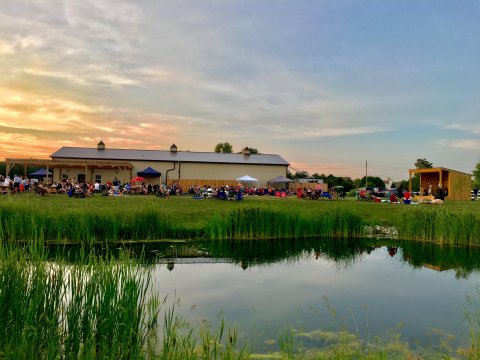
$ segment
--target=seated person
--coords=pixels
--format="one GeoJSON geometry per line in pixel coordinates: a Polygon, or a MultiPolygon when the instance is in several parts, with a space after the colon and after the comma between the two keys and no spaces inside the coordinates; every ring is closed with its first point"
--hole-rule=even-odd
{"type": "Polygon", "coordinates": [[[303,196],[303,190],[300,188],[298,188],[297,191],[297,198],[302,198],[303,196]]]}
{"type": "Polygon", "coordinates": [[[437,190],[435,197],[435,199],[439,199],[443,201],[445,198],[445,194],[443,188],[441,184],[439,184],[437,190]]]}
{"type": "Polygon", "coordinates": [[[395,193],[392,191],[390,194],[389,199],[390,203],[394,203],[398,202],[398,199],[395,193]]]}
{"type": "Polygon", "coordinates": [[[217,198],[221,200],[225,200],[227,197],[224,187],[222,187],[218,190],[217,194],[217,198]]]}

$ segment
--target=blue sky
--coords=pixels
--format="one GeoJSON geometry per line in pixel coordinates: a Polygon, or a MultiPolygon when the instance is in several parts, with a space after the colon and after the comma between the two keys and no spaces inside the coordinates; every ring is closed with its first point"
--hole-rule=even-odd
{"type": "Polygon", "coordinates": [[[229,141],[237,152],[244,146],[254,147],[265,153],[278,153],[291,163],[294,169],[356,177],[364,176],[366,160],[369,164],[369,174],[397,180],[407,177],[417,158],[425,158],[435,165],[470,172],[480,160],[480,64],[479,1],[279,1],[268,0],[244,1],[129,1],[95,0],[78,1],[6,0],[0,10],[0,146],[4,157],[47,156],[61,146],[93,146],[101,139],[111,148],[167,149],[174,142],[181,150],[211,151],[217,142],[229,141]]]}

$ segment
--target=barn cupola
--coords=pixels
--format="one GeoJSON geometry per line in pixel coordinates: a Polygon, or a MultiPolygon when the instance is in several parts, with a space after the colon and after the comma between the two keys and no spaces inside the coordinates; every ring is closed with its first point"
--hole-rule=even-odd
{"type": "Polygon", "coordinates": [[[177,146],[174,144],[172,144],[170,148],[170,152],[175,153],[177,152],[177,146]]]}
{"type": "Polygon", "coordinates": [[[103,141],[101,140],[97,145],[97,150],[105,150],[105,145],[103,141]]]}
{"type": "Polygon", "coordinates": [[[246,147],[242,150],[242,154],[246,156],[249,156],[250,154],[250,149],[247,147],[246,147]]]}

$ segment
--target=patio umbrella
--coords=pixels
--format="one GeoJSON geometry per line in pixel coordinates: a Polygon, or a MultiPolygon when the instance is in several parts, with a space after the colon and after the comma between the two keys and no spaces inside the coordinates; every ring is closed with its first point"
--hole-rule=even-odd
{"type": "Polygon", "coordinates": [[[142,177],[138,176],[133,178],[132,177],[131,182],[142,182],[146,180],[142,177]]]}
{"type": "Polygon", "coordinates": [[[28,174],[28,176],[33,177],[42,177],[42,178],[47,176],[51,176],[53,174],[50,172],[48,172],[43,168],[40,169],[34,172],[28,174]]]}
{"type": "Polygon", "coordinates": [[[137,172],[137,175],[141,177],[160,177],[161,175],[161,173],[150,167],[148,167],[142,171],[137,172]]]}

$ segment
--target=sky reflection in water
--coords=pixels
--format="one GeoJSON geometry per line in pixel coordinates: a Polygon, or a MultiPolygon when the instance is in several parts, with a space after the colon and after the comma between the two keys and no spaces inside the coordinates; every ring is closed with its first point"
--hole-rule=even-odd
{"type": "MultiPolygon", "coordinates": [[[[168,296],[170,304],[176,298],[181,306],[176,307],[177,312],[191,322],[206,320],[214,326],[220,323],[221,317],[236,324],[242,338],[256,339],[257,348],[268,347],[263,341],[277,338],[286,329],[293,328],[304,331],[336,329],[346,326],[352,333],[358,329],[363,337],[380,335],[402,324],[401,333],[413,346],[418,342],[424,345],[436,341],[431,329],[438,329],[455,334],[468,341],[468,329],[464,314],[467,307],[466,295],[475,295],[479,277],[474,252],[464,249],[441,249],[407,243],[394,254],[388,246],[374,247],[367,245],[355,246],[347,257],[329,247],[324,252],[319,245],[321,240],[317,244],[310,242],[295,245],[293,249],[272,250],[276,255],[269,254],[270,260],[263,262],[261,254],[255,254],[255,245],[248,244],[248,252],[227,250],[239,244],[226,245],[217,261],[224,259],[225,263],[190,263],[188,258],[170,260],[176,261],[173,271],[169,271],[165,264],[157,264],[154,273],[154,281],[159,297],[168,296]],[[257,262],[240,261],[238,257],[253,259],[257,262]],[[241,263],[250,265],[244,270],[241,263]],[[285,250],[284,258],[279,254],[285,250]]],[[[263,243],[259,253],[269,249],[263,243]]],[[[203,244],[205,251],[209,245],[203,244]]]]}

